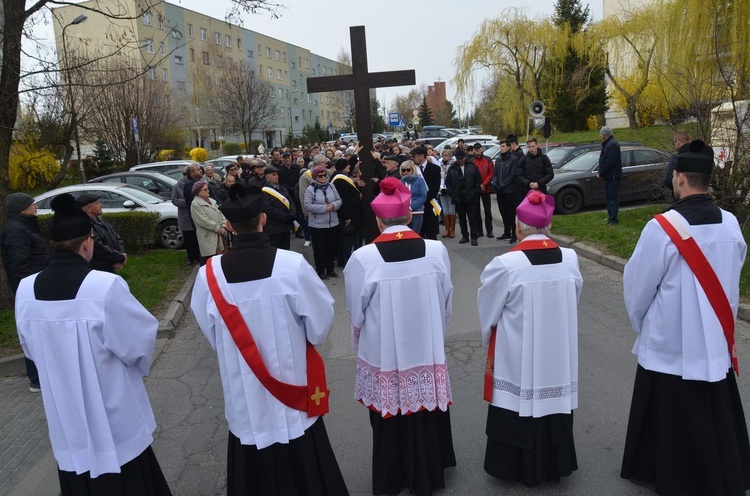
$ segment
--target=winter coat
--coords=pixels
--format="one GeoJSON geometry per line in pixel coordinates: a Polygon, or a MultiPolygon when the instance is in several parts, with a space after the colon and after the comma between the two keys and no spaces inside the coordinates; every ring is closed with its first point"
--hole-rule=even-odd
{"type": "Polygon", "coordinates": [[[88,265],[94,269],[115,273],[114,264],[125,263],[125,245],[123,240],[110,223],[100,216],[96,219],[92,219],[92,227],[94,235],[94,249],[92,258],[88,265]]]}
{"type": "Polygon", "coordinates": [[[264,227],[264,232],[270,235],[282,234],[291,231],[296,215],[296,208],[286,187],[279,183],[275,189],[269,182],[264,188],[263,205],[263,211],[268,218],[264,227]],[[288,200],[288,207],[279,199],[274,196],[270,192],[266,192],[266,188],[271,188],[288,200]]]}
{"type": "Polygon", "coordinates": [[[341,206],[342,200],[335,187],[328,182],[321,186],[317,181],[310,184],[305,191],[304,204],[305,208],[308,212],[308,224],[310,228],[329,228],[339,226],[339,221],[337,211],[341,206]],[[333,211],[328,212],[327,207],[329,203],[334,205],[333,211]]]}
{"type": "Polygon", "coordinates": [[[360,191],[356,185],[352,186],[351,179],[341,173],[333,177],[332,183],[336,189],[342,201],[341,207],[337,211],[340,226],[344,226],[347,220],[351,221],[351,225],[356,232],[362,229],[362,200],[360,191]]]}
{"type": "Polygon", "coordinates": [[[413,213],[423,213],[427,196],[427,185],[423,177],[416,174],[411,174],[413,175],[401,177],[401,181],[411,192],[411,199],[410,208],[413,213]]]}
{"type": "Polygon", "coordinates": [[[192,222],[189,205],[185,197],[185,186],[188,181],[186,177],[182,177],[173,187],[171,201],[178,209],[178,228],[182,231],[189,231],[196,230],[192,222]]]}
{"type": "Polygon", "coordinates": [[[199,250],[202,257],[208,257],[217,253],[217,244],[220,250],[224,248],[224,237],[220,235],[220,229],[226,225],[226,220],[221,212],[218,208],[218,203],[209,197],[209,203],[199,197],[195,197],[191,204],[190,210],[191,216],[196,228],[196,235],[198,240],[199,250]]]}
{"type": "Polygon", "coordinates": [[[605,179],[619,178],[622,177],[622,172],[621,153],[620,146],[613,136],[609,136],[602,144],[602,149],[599,161],[599,176],[605,179]]]}
{"type": "Polygon", "coordinates": [[[554,172],[551,163],[548,157],[541,152],[541,150],[537,150],[536,155],[526,154],[519,162],[517,168],[517,181],[521,188],[521,193],[525,195],[530,189],[530,183],[534,182],[538,183],[539,191],[543,193],[547,191],[546,185],[554,178],[554,172]]]}
{"type": "Polygon", "coordinates": [[[481,190],[481,194],[491,194],[493,190],[491,184],[494,173],[494,166],[490,158],[482,154],[480,158],[475,156],[473,161],[479,170],[482,178],[481,190]]]}
{"type": "Polygon", "coordinates": [[[518,156],[509,151],[505,154],[500,154],[496,160],[494,169],[494,173],[492,183],[495,190],[498,194],[513,194],[518,191],[516,179],[517,173],[517,168],[519,160],[518,156]]]}
{"type": "Polygon", "coordinates": [[[7,220],[0,231],[0,254],[11,289],[15,293],[21,280],[28,276],[39,272],[51,264],[52,257],[47,243],[41,235],[37,217],[18,213],[7,213],[7,220]]]}
{"type": "Polygon", "coordinates": [[[467,160],[464,165],[464,170],[463,174],[460,167],[457,162],[451,165],[447,172],[445,181],[447,191],[451,198],[453,204],[467,204],[478,203],[481,187],[481,174],[473,162],[467,160]]]}

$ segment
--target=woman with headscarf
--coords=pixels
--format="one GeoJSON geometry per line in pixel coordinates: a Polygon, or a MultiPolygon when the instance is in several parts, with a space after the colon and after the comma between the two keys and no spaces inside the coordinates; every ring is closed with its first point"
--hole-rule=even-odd
{"type": "Polygon", "coordinates": [[[321,164],[312,169],[312,181],[305,191],[304,206],[308,213],[308,223],[311,235],[315,265],[316,270],[323,281],[331,277],[337,278],[338,274],[334,270],[334,261],[337,251],[339,221],[337,211],[341,207],[342,201],[335,187],[330,184],[326,168],[321,164]]]}
{"type": "Polygon", "coordinates": [[[200,253],[200,264],[205,265],[206,261],[215,254],[223,252],[225,248],[226,226],[226,219],[219,209],[216,201],[209,197],[208,183],[202,180],[194,184],[192,190],[194,197],[190,207],[191,217],[195,225],[200,253]]]}

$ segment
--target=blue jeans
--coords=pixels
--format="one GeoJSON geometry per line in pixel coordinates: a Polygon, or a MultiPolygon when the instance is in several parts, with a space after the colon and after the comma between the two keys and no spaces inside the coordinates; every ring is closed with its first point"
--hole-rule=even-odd
{"type": "Polygon", "coordinates": [[[39,377],[37,369],[34,362],[25,356],[25,364],[28,378],[30,382],[33,386],[39,387],[39,377]]]}
{"type": "Polygon", "coordinates": [[[423,214],[421,212],[418,214],[414,214],[412,215],[412,219],[408,226],[411,229],[416,233],[419,234],[423,218],[423,214]]]}
{"type": "Polygon", "coordinates": [[[608,222],[618,222],[619,198],[620,178],[608,178],[604,180],[605,182],[605,192],[607,203],[608,222]]]}

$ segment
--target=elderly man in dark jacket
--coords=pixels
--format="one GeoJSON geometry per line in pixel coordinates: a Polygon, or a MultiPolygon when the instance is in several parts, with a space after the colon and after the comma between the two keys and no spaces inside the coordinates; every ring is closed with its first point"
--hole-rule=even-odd
{"type": "MultiPolygon", "coordinates": [[[[8,195],[6,202],[7,219],[0,232],[0,253],[11,290],[15,293],[21,280],[28,276],[39,272],[49,266],[52,260],[51,253],[45,240],[41,235],[36,214],[37,209],[32,196],[21,192],[8,195]]],[[[26,358],[26,367],[31,392],[40,392],[38,373],[34,362],[26,358]]]]}
{"type": "Polygon", "coordinates": [[[517,241],[515,227],[515,211],[520,202],[520,198],[516,178],[519,159],[511,150],[511,144],[508,140],[500,142],[500,155],[496,158],[492,183],[496,193],[497,204],[503,221],[504,231],[502,235],[497,238],[500,240],[508,240],[512,244],[517,241]]]}
{"type": "Polygon", "coordinates": [[[92,193],[84,193],[77,198],[76,203],[91,219],[94,238],[94,251],[88,266],[94,269],[114,273],[123,267],[127,261],[124,241],[109,222],[102,217],[102,204],[100,200],[100,196],[92,193]]]}
{"type": "Polygon", "coordinates": [[[471,238],[471,246],[477,246],[479,229],[478,216],[482,178],[479,170],[472,161],[466,161],[466,153],[462,148],[457,148],[455,154],[455,163],[450,166],[446,173],[445,183],[447,192],[450,196],[456,208],[456,212],[459,217],[459,223],[462,237],[458,243],[463,244],[469,242],[469,233],[471,238]],[[470,230],[467,229],[467,215],[470,230]]]}
{"type": "Polygon", "coordinates": [[[604,126],[600,131],[602,142],[602,150],[600,156],[598,178],[605,180],[605,192],[607,203],[607,209],[608,217],[606,221],[608,225],[618,225],[619,193],[620,181],[622,174],[621,152],[619,143],[614,138],[610,127],[604,126]]]}
{"type": "Polygon", "coordinates": [[[543,193],[547,192],[547,184],[554,178],[554,172],[549,158],[539,149],[537,140],[532,138],[527,141],[528,153],[520,159],[517,168],[517,180],[520,187],[521,198],[524,198],[530,190],[537,190],[543,193]]]}
{"type": "Polygon", "coordinates": [[[196,165],[188,165],[185,169],[183,176],[173,187],[171,199],[172,204],[176,206],[178,210],[178,228],[182,232],[184,245],[187,253],[187,264],[192,265],[200,261],[200,254],[196,232],[190,213],[190,203],[192,200],[192,187],[196,181],[200,179],[202,175],[200,167],[196,165]]]}
{"type": "Polygon", "coordinates": [[[280,182],[279,171],[273,164],[266,166],[264,175],[265,185],[262,189],[264,193],[263,204],[263,211],[267,217],[263,230],[269,236],[271,246],[281,249],[290,250],[290,235],[296,215],[296,207],[287,188],[280,182]]]}

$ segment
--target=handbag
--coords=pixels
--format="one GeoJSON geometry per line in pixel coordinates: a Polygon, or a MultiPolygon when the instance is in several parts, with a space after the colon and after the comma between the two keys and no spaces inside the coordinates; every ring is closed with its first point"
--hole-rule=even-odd
{"type": "Polygon", "coordinates": [[[222,244],[221,235],[217,235],[217,240],[216,253],[214,254],[219,255],[224,254],[227,252],[227,248],[226,244],[222,244]]]}

